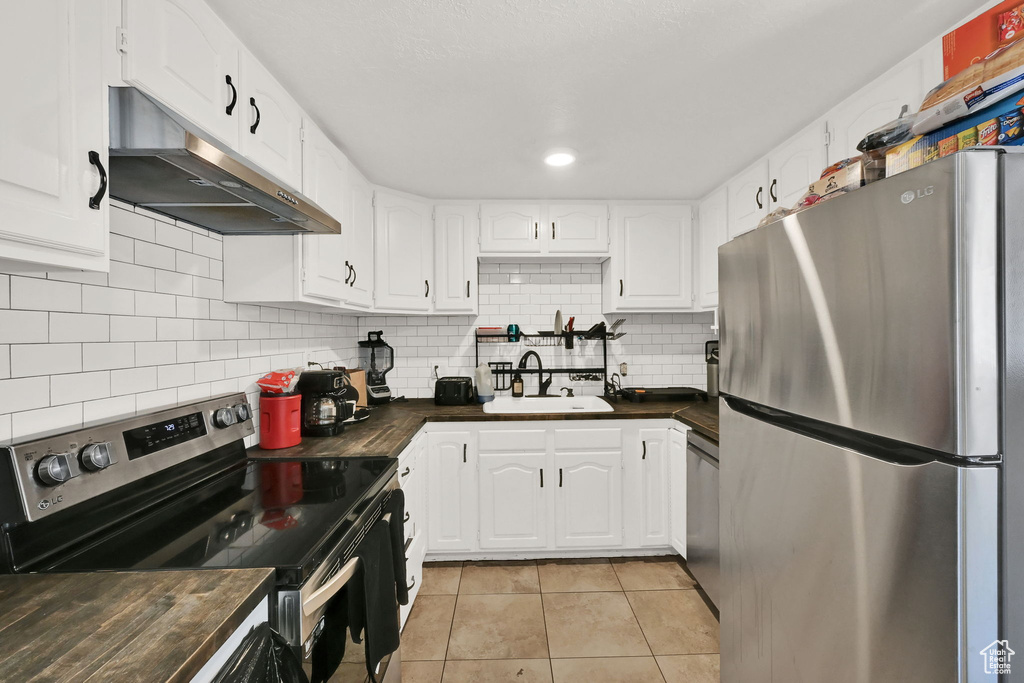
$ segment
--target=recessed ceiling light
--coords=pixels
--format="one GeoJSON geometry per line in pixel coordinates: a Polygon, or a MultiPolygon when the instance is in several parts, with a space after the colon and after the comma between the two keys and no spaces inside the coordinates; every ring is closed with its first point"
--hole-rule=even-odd
{"type": "Polygon", "coordinates": [[[569,148],[557,148],[548,151],[544,160],[547,165],[557,167],[561,167],[569,165],[575,162],[577,157],[577,152],[569,148]]]}

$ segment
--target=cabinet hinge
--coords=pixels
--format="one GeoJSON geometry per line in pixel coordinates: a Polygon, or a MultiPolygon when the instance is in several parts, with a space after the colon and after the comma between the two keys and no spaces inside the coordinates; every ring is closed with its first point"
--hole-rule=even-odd
{"type": "Polygon", "coordinates": [[[824,131],[824,137],[823,141],[826,148],[828,148],[834,140],[834,133],[831,129],[828,123],[826,121],[824,131]]]}
{"type": "Polygon", "coordinates": [[[128,52],[128,35],[127,30],[121,27],[117,27],[116,34],[116,48],[118,52],[124,54],[128,52]]]}
{"type": "Polygon", "coordinates": [[[305,141],[306,137],[306,132],[305,128],[300,128],[300,142],[305,141]]]}
{"type": "Polygon", "coordinates": [[[306,273],[306,269],[304,266],[302,269],[301,267],[300,278],[302,282],[306,282],[306,277],[307,277],[306,273]]]}

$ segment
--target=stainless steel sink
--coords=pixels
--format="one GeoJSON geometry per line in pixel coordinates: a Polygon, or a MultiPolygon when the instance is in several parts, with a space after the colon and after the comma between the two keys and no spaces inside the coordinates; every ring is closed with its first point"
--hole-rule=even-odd
{"type": "Polygon", "coordinates": [[[490,402],[483,404],[483,412],[491,414],[529,414],[613,412],[614,408],[600,397],[596,396],[564,397],[551,396],[547,397],[529,397],[515,398],[507,396],[500,396],[490,402]]]}

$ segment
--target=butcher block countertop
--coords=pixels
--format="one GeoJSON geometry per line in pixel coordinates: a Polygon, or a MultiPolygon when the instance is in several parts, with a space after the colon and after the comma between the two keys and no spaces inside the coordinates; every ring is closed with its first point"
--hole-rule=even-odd
{"type": "Polygon", "coordinates": [[[0,681],[97,682],[188,682],[273,588],[273,569],[0,575],[0,681]]]}
{"type": "Polygon", "coordinates": [[[633,403],[625,401],[611,404],[615,411],[600,413],[539,414],[485,414],[480,404],[460,406],[435,406],[432,399],[410,399],[372,408],[370,416],[366,421],[346,425],[343,433],[335,437],[322,438],[306,437],[301,444],[287,449],[264,450],[256,446],[249,449],[247,455],[254,458],[293,459],[324,457],[371,457],[378,456],[397,457],[426,422],[524,421],[625,419],[675,419],[718,443],[718,400],[689,402],[673,401],[633,403]]]}

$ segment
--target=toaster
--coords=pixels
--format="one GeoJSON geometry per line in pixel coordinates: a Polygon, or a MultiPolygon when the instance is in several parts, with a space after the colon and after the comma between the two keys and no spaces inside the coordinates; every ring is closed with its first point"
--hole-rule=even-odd
{"type": "Polygon", "coordinates": [[[473,403],[474,399],[473,383],[471,377],[442,377],[435,381],[434,404],[443,406],[466,405],[473,403]]]}

